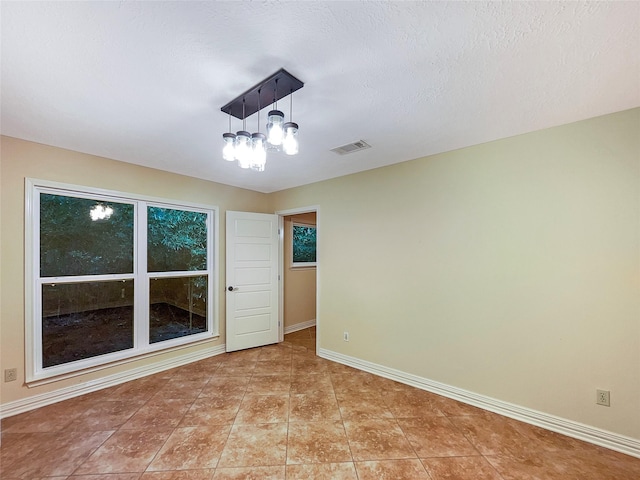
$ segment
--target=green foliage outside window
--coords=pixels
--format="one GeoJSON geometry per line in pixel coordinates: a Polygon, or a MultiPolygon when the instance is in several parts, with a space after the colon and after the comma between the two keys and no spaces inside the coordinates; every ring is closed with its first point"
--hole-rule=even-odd
{"type": "Polygon", "coordinates": [[[197,271],[206,270],[207,262],[207,217],[205,213],[158,207],[148,207],[147,214],[148,231],[147,236],[148,272],[185,271],[197,271]]]}
{"type": "Polygon", "coordinates": [[[133,273],[134,205],[114,202],[100,202],[93,199],[89,199],[42,193],[40,197],[40,269],[42,277],[133,273]],[[112,208],[112,215],[107,219],[93,221],[89,212],[98,204],[112,208]]]}
{"type": "Polygon", "coordinates": [[[294,265],[300,263],[316,263],[316,226],[297,225],[293,224],[293,261],[294,265]]]}

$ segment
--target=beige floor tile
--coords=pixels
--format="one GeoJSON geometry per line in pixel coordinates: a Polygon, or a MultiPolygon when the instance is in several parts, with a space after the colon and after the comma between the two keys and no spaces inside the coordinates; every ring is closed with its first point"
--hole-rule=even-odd
{"type": "Polygon", "coordinates": [[[116,388],[115,390],[111,391],[109,395],[104,397],[104,399],[112,400],[133,401],[148,401],[152,397],[167,383],[168,379],[158,378],[144,378],[125,383],[116,388]]]}
{"type": "Polygon", "coordinates": [[[116,432],[85,461],[74,474],[124,473],[137,472],[143,472],[151,462],[156,454],[169,437],[173,430],[167,429],[152,429],[148,431],[120,430],[116,432]]]}
{"type": "Polygon", "coordinates": [[[316,392],[327,394],[333,394],[334,392],[331,377],[328,373],[306,373],[310,371],[308,369],[303,373],[292,373],[291,382],[290,394],[306,394],[316,392]]]}
{"type": "Polygon", "coordinates": [[[215,376],[211,377],[200,393],[200,397],[220,396],[227,395],[231,396],[242,395],[246,392],[251,376],[249,375],[244,375],[240,376],[215,376]]]}
{"type": "Polygon", "coordinates": [[[328,368],[329,361],[316,356],[313,356],[305,354],[296,354],[292,356],[292,372],[295,374],[301,373],[303,374],[312,372],[313,373],[329,373],[329,366],[328,368]]]}
{"type": "Polygon", "coordinates": [[[182,470],[216,468],[219,459],[230,432],[231,425],[213,425],[209,426],[176,428],[157,454],[147,469],[148,471],[171,470],[182,470]]]}
{"type": "Polygon", "coordinates": [[[498,415],[473,415],[454,417],[448,417],[452,422],[465,436],[476,449],[483,455],[488,455],[509,454],[513,452],[519,452],[531,446],[531,440],[518,429],[517,422],[498,415]]]}
{"type": "Polygon", "coordinates": [[[218,468],[229,467],[241,467],[285,465],[287,446],[287,423],[274,424],[248,425],[237,425],[233,426],[218,463],[218,468]]]}
{"type": "Polygon", "coordinates": [[[484,411],[476,407],[451,399],[443,397],[439,397],[437,401],[437,406],[438,410],[446,416],[453,416],[476,415],[481,415],[484,411]]]}
{"type": "Polygon", "coordinates": [[[257,361],[260,355],[262,348],[253,348],[251,349],[241,350],[228,353],[224,355],[222,359],[223,361],[221,365],[228,364],[236,362],[244,362],[257,361]]]}
{"type": "Polygon", "coordinates": [[[289,373],[267,374],[261,374],[256,371],[250,381],[247,390],[247,394],[263,395],[280,394],[289,394],[291,385],[291,377],[289,373]]]}
{"type": "Polygon", "coordinates": [[[288,422],[289,400],[289,395],[285,394],[271,395],[252,395],[246,394],[243,399],[236,417],[235,422],[236,425],[249,424],[280,423],[288,422]]]}
{"type": "MultiPolygon", "coordinates": [[[[56,476],[52,477],[49,476],[45,477],[39,477],[32,480],[66,480],[72,477],[67,476],[56,476]]],[[[2,480],[14,480],[14,479],[6,477],[5,476],[4,479],[2,480]]],[[[138,477],[139,477],[139,474],[134,474],[138,476],[137,477],[134,477],[133,480],[137,480],[137,478],[138,477]]]]}
{"type": "Polygon", "coordinates": [[[261,348],[257,360],[260,362],[271,360],[291,360],[292,352],[291,347],[278,344],[274,345],[271,345],[261,348]]]}
{"type": "Polygon", "coordinates": [[[472,456],[480,454],[476,449],[467,439],[452,423],[447,417],[433,417],[425,417],[398,419],[398,423],[418,456],[419,458],[436,457],[459,456],[472,456]]]}
{"type": "Polygon", "coordinates": [[[339,463],[352,461],[351,453],[342,422],[289,423],[287,455],[287,464],[339,463]]]}
{"type": "Polygon", "coordinates": [[[291,361],[291,357],[284,359],[277,359],[260,361],[256,362],[256,364],[253,373],[254,375],[258,375],[291,374],[292,366],[291,361]]]}
{"type": "Polygon", "coordinates": [[[137,411],[121,428],[127,430],[159,429],[176,427],[189,409],[193,401],[188,399],[168,399],[156,398],[148,402],[137,411]]]}
{"type": "Polygon", "coordinates": [[[2,422],[2,429],[3,433],[21,433],[52,432],[59,431],[66,427],[73,421],[75,417],[85,412],[83,411],[90,407],[88,405],[80,412],[72,405],[70,406],[66,401],[61,404],[56,404],[47,406],[28,412],[4,419],[2,422]]]}
{"type": "Polygon", "coordinates": [[[381,419],[368,419],[370,420],[345,421],[344,424],[354,460],[358,461],[373,460],[396,459],[416,458],[416,454],[395,420],[381,419]]]}
{"type": "Polygon", "coordinates": [[[341,415],[335,395],[331,394],[322,394],[318,392],[309,394],[293,395],[290,396],[290,401],[289,422],[308,422],[341,420],[341,415]]]}
{"type": "MultiPolygon", "coordinates": [[[[291,346],[293,354],[302,355],[315,355],[315,348],[314,350],[310,350],[307,346],[301,345],[294,343],[290,343],[291,346]]],[[[285,343],[289,343],[286,341],[285,339],[285,343]]],[[[306,343],[306,341],[305,341],[301,343],[306,343]]]]}
{"type": "Polygon", "coordinates": [[[599,454],[592,451],[558,451],[552,452],[539,450],[529,452],[525,454],[486,456],[487,460],[502,476],[506,480],[535,480],[541,478],[548,480],[578,479],[583,480],[637,480],[640,476],[640,462],[628,456],[611,452],[603,452],[599,454]]]}
{"type": "Polygon", "coordinates": [[[127,421],[144,405],[144,401],[97,401],[82,414],[66,426],[66,430],[80,431],[115,430],[122,426],[127,421]]]}
{"type": "Polygon", "coordinates": [[[194,401],[180,422],[179,427],[190,426],[205,426],[219,424],[232,424],[235,420],[238,411],[243,397],[242,395],[230,396],[224,396],[206,397],[200,397],[194,401]]]}
{"type": "Polygon", "coordinates": [[[212,480],[285,480],[285,466],[266,466],[264,467],[247,467],[225,468],[220,468],[216,470],[212,480]]]}
{"type": "Polygon", "coordinates": [[[376,381],[376,385],[377,385],[381,392],[394,391],[407,391],[412,392],[416,390],[414,387],[404,384],[382,377],[378,377],[376,381]]]}
{"type": "Polygon", "coordinates": [[[351,462],[346,463],[333,463],[315,464],[293,465],[287,465],[286,470],[286,480],[358,480],[355,465],[351,462]]]}
{"type": "Polygon", "coordinates": [[[356,462],[356,467],[359,480],[396,480],[400,479],[423,480],[431,480],[428,474],[420,461],[416,459],[408,459],[406,460],[392,460],[378,461],[356,462]]]}
{"type": "MultiPolygon", "coordinates": [[[[481,456],[474,456],[472,457],[459,457],[437,458],[422,459],[423,464],[433,480],[503,480],[496,470],[481,456]]],[[[547,477],[542,477],[537,480],[547,480],[547,477]]]]}
{"type": "Polygon", "coordinates": [[[25,458],[33,456],[42,449],[43,445],[48,445],[56,441],[57,436],[57,432],[15,433],[10,433],[2,432],[2,441],[0,445],[0,479],[8,477],[8,472],[11,465],[17,462],[22,462],[25,458]]]}
{"type": "Polygon", "coordinates": [[[198,397],[204,386],[208,383],[209,377],[206,377],[193,380],[185,380],[181,378],[171,379],[155,394],[153,398],[159,397],[163,399],[186,399],[193,400],[198,397]]]}
{"type": "Polygon", "coordinates": [[[385,391],[382,393],[382,397],[392,414],[397,418],[406,418],[432,416],[441,416],[443,415],[439,408],[438,395],[415,389],[410,391],[403,390],[385,391]]]}
{"type": "Polygon", "coordinates": [[[16,477],[29,480],[40,477],[70,475],[97,449],[112,435],[113,431],[99,431],[97,432],[59,432],[49,437],[49,441],[36,450],[32,450],[32,454],[26,455],[2,468],[2,479],[16,477]]]}
{"type": "Polygon", "coordinates": [[[316,340],[314,339],[311,339],[307,340],[302,340],[298,342],[298,345],[308,350],[308,351],[315,352],[316,348],[316,340]]]}
{"type": "Polygon", "coordinates": [[[353,392],[367,392],[377,394],[380,392],[375,376],[365,372],[359,372],[344,373],[332,373],[331,376],[335,394],[353,392]]]}
{"type": "Polygon", "coordinates": [[[352,420],[376,418],[382,418],[390,419],[395,418],[379,393],[367,391],[359,392],[350,391],[337,392],[336,395],[343,420],[352,420]]]}
{"type": "Polygon", "coordinates": [[[169,378],[178,378],[184,380],[193,380],[206,379],[214,375],[217,370],[223,362],[221,354],[216,356],[179,367],[176,369],[172,370],[172,374],[169,378]]]}
{"type": "Polygon", "coordinates": [[[332,375],[348,374],[352,374],[358,371],[355,368],[335,362],[331,362],[327,367],[329,371],[332,375]]]}
{"type": "Polygon", "coordinates": [[[216,372],[216,376],[241,376],[252,375],[256,367],[257,362],[253,361],[254,362],[242,362],[226,364],[226,363],[221,365],[216,372]]]}
{"type": "MultiPolygon", "coordinates": [[[[596,454],[599,452],[607,450],[588,443],[559,434],[539,427],[514,420],[506,419],[517,431],[528,439],[527,446],[518,450],[513,448],[512,451],[517,450],[518,453],[527,453],[533,450],[541,450],[550,452],[563,451],[572,452],[577,451],[596,454]]],[[[485,415],[490,416],[487,412],[485,415]]]]}
{"type": "MultiPolygon", "coordinates": [[[[75,475],[68,477],[64,477],[64,479],[69,480],[140,480],[142,473],[122,473],[116,474],[110,473],[112,474],[85,475],[75,475]]],[[[46,480],[55,480],[59,477],[47,477],[46,480]]]]}
{"type": "Polygon", "coordinates": [[[159,472],[145,472],[140,478],[140,480],[210,480],[214,474],[214,469],[203,469],[201,470],[173,471],[159,472]]]}

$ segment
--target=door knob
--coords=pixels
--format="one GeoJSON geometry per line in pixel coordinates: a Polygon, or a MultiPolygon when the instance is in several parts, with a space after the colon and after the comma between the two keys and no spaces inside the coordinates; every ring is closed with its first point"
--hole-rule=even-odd
{"type": "Polygon", "coordinates": [[[229,286],[228,289],[228,291],[232,292],[233,291],[236,289],[232,286],[229,286]]]}

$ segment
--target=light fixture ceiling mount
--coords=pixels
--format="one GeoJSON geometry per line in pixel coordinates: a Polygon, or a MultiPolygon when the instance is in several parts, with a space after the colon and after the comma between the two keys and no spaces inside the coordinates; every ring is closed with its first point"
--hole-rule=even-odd
{"type": "Polygon", "coordinates": [[[282,68],[276,72],[237,97],[221,108],[221,111],[241,120],[247,118],[266,106],[275,103],[303,87],[304,83],[282,68]],[[243,111],[243,100],[245,105],[243,111]]]}

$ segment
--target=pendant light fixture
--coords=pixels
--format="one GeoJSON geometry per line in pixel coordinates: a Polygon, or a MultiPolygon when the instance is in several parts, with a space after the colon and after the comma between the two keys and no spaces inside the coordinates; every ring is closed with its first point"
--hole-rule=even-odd
{"type": "Polygon", "coordinates": [[[258,93],[258,110],[257,112],[258,128],[256,133],[252,134],[252,158],[250,168],[256,171],[264,171],[266,164],[266,135],[259,133],[260,127],[260,95],[261,91],[259,88],[258,93]]]}
{"type": "MultiPolygon", "coordinates": [[[[284,114],[277,109],[277,99],[274,103],[274,109],[268,113],[267,134],[267,139],[270,144],[274,146],[279,147],[282,143],[284,135],[283,125],[284,123],[284,114]]],[[[274,98],[277,98],[277,89],[278,79],[275,80],[274,98]]]]}
{"type": "Polygon", "coordinates": [[[268,114],[267,135],[268,141],[271,145],[276,146],[281,146],[283,139],[283,133],[284,115],[281,111],[277,110],[271,110],[268,114]]]}
{"type": "Polygon", "coordinates": [[[223,150],[223,156],[224,160],[229,161],[235,161],[235,145],[236,135],[231,132],[231,116],[229,113],[229,132],[223,134],[224,145],[223,150]]]}
{"type": "Polygon", "coordinates": [[[228,161],[237,161],[240,168],[265,171],[267,156],[267,150],[278,150],[282,148],[287,155],[294,155],[298,153],[298,124],[292,121],[292,99],[290,99],[289,121],[285,123],[285,117],[282,111],[277,109],[277,101],[289,95],[301,88],[304,84],[282,68],[220,109],[229,115],[229,132],[223,134],[223,158],[228,161]],[[273,108],[267,115],[266,135],[260,132],[260,111],[263,105],[273,104],[273,108]],[[246,118],[254,113],[258,113],[258,132],[251,134],[246,129],[246,118]],[[231,133],[231,115],[244,121],[242,129],[235,134],[231,133]]]}
{"type": "Polygon", "coordinates": [[[245,131],[238,131],[236,135],[235,157],[238,162],[239,166],[244,169],[249,168],[251,164],[251,138],[249,132],[245,131]]]}
{"type": "Polygon", "coordinates": [[[252,146],[253,150],[252,155],[252,161],[250,167],[254,170],[259,172],[264,171],[266,164],[267,151],[266,150],[266,136],[260,132],[252,134],[252,146]]]}
{"type": "MultiPolygon", "coordinates": [[[[283,125],[284,134],[283,143],[283,148],[284,152],[288,155],[294,155],[298,153],[299,148],[297,136],[298,132],[298,124],[291,121],[283,125]]],[[[290,96],[290,112],[289,119],[292,120],[292,100],[293,96],[291,91],[290,96]]]]}
{"type": "MultiPolygon", "coordinates": [[[[250,167],[252,158],[251,145],[251,134],[246,129],[246,117],[243,120],[243,130],[237,132],[235,142],[235,158],[241,168],[245,169],[250,167]]],[[[245,101],[243,97],[243,116],[245,109],[245,101]]]]}
{"type": "Polygon", "coordinates": [[[224,143],[223,152],[223,156],[224,160],[231,161],[235,161],[235,145],[236,135],[232,133],[224,133],[223,136],[224,143]]]}

